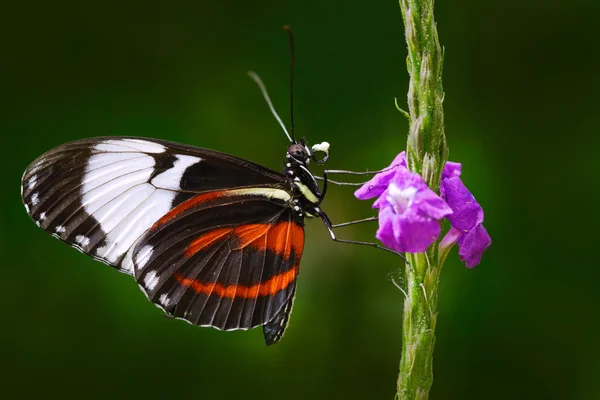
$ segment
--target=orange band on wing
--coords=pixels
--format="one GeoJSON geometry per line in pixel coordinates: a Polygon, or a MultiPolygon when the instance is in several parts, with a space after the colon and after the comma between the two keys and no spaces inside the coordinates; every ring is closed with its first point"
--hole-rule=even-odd
{"type": "Polygon", "coordinates": [[[226,196],[226,191],[214,191],[208,193],[197,195],[185,201],[172,209],[163,216],[157,221],[153,225],[150,229],[153,230],[159,226],[164,224],[168,222],[176,217],[186,210],[195,206],[202,203],[208,202],[215,199],[226,196]]]}
{"type": "Polygon", "coordinates": [[[185,252],[185,257],[190,257],[203,248],[210,246],[212,244],[226,235],[232,232],[234,228],[219,228],[208,232],[195,239],[188,247],[185,252]]]}
{"type": "Polygon", "coordinates": [[[283,221],[273,226],[273,228],[268,232],[266,244],[268,249],[278,254],[282,254],[285,258],[289,258],[293,247],[295,251],[298,259],[302,253],[304,242],[304,233],[303,228],[293,222],[283,221]]]}
{"type": "Polygon", "coordinates": [[[201,235],[192,242],[185,251],[185,256],[190,257],[199,251],[210,246],[227,235],[230,234],[236,237],[237,241],[236,245],[231,249],[236,250],[242,249],[249,245],[259,250],[269,250],[281,255],[286,259],[290,257],[293,248],[295,252],[296,258],[299,262],[302,253],[304,242],[304,233],[303,228],[293,222],[283,221],[274,225],[266,224],[247,224],[232,228],[218,228],[201,235]],[[262,239],[266,236],[266,240],[262,239]]]}
{"type": "Polygon", "coordinates": [[[254,242],[265,235],[271,228],[272,230],[272,225],[268,224],[247,224],[236,227],[233,233],[239,238],[239,245],[234,249],[241,249],[254,242]]]}
{"type": "Polygon", "coordinates": [[[275,276],[265,282],[248,287],[240,285],[231,285],[226,287],[219,283],[203,283],[197,280],[183,277],[178,273],[174,274],[175,279],[183,286],[189,287],[198,293],[203,293],[208,295],[215,294],[221,297],[232,298],[256,298],[259,296],[266,296],[273,295],[286,288],[295,280],[298,272],[298,266],[296,265],[291,269],[275,276]]]}

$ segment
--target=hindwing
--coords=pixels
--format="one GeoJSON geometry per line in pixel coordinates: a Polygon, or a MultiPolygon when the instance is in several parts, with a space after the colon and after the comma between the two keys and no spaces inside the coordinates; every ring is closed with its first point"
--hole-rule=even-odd
{"type": "MultiPolygon", "coordinates": [[[[214,327],[222,330],[249,329],[276,320],[282,334],[291,307],[304,241],[302,222],[296,219],[291,208],[287,207],[282,193],[265,194],[264,189],[256,188],[252,194],[237,195],[226,190],[196,196],[174,208],[150,228],[135,247],[133,257],[135,277],[149,299],[171,315],[197,325],[214,327]],[[285,318],[275,318],[285,313],[285,318]]],[[[279,339],[276,334],[265,331],[265,339],[269,345],[279,339]]]]}

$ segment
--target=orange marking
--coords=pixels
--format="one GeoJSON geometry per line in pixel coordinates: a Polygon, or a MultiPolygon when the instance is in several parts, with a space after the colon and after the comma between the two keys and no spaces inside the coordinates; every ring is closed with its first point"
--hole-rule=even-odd
{"type": "Polygon", "coordinates": [[[193,241],[192,242],[185,251],[185,256],[190,257],[203,248],[210,246],[212,244],[226,235],[232,232],[234,228],[219,228],[208,232],[200,236],[193,241]]]}
{"type": "Polygon", "coordinates": [[[278,254],[282,254],[286,259],[290,256],[292,248],[296,251],[298,261],[302,253],[304,242],[304,231],[301,227],[292,222],[283,221],[273,225],[269,225],[269,229],[265,233],[267,237],[266,243],[256,241],[256,239],[265,236],[263,235],[256,238],[252,244],[256,248],[259,250],[270,250],[278,254]]]}
{"type": "Polygon", "coordinates": [[[183,277],[178,273],[174,274],[175,279],[183,286],[189,287],[199,294],[203,293],[208,295],[215,294],[220,297],[224,297],[232,299],[237,297],[246,298],[256,298],[259,296],[266,296],[273,295],[286,288],[295,280],[298,272],[298,267],[296,264],[292,269],[277,275],[266,281],[249,287],[240,285],[232,285],[225,287],[219,283],[209,283],[205,284],[197,280],[183,277]]]}
{"type": "Polygon", "coordinates": [[[279,222],[269,231],[266,244],[268,249],[278,254],[283,254],[285,259],[290,256],[292,248],[295,250],[298,260],[300,256],[301,256],[304,244],[304,231],[301,227],[292,222],[279,222]]]}
{"type": "Polygon", "coordinates": [[[252,243],[258,239],[265,236],[272,227],[272,225],[266,224],[244,224],[246,225],[241,225],[234,229],[234,234],[239,238],[240,244],[234,249],[241,249],[252,243]]]}
{"type": "Polygon", "coordinates": [[[172,209],[159,219],[151,228],[152,231],[158,227],[158,226],[163,225],[170,221],[182,213],[186,210],[203,203],[208,202],[226,195],[226,191],[214,191],[195,196],[185,201],[172,209]]]}
{"type": "Polygon", "coordinates": [[[239,241],[232,250],[240,250],[250,245],[259,250],[269,250],[282,255],[285,259],[289,258],[293,248],[295,251],[297,264],[298,263],[302,253],[304,242],[304,231],[301,227],[292,222],[283,221],[274,225],[264,224],[246,224],[233,228],[218,228],[210,231],[202,235],[194,240],[185,251],[185,256],[190,257],[199,251],[213,244],[227,234],[231,234],[239,241]]]}

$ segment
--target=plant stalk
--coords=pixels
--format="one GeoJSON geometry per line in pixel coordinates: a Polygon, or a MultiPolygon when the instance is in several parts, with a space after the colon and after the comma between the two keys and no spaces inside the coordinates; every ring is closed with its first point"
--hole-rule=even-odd
{"type": "MultiPolygon", "coordinates": [[[[408,50],[407,67],[410,78],[408,100],[409,133],[407,147],[407,165],[410,170],[420,174],[431,189],[439,193],[441,175],[447,158],[447,147],[444,129],[442,73],[443,53],[439,41],[434,15],[434,0],[399,0],[405,28],[405,33],[408,50]]],[[[435,339],[435,327],[437,318],[438,284],[442,264],[438,254],[438,241],[434,241],[426,253],[406,254],[411,267],[405,268],[406,288],[406,298],[404,303],[403,326],[403,349],[397,385],[397,400],[427,399],[433,380],[432,362],[435,339]]]]}

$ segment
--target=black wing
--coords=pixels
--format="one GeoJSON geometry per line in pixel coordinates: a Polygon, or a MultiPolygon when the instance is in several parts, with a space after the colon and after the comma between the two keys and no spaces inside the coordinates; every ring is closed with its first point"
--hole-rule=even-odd
{"type": "Polygon", "coordinates": [[[230,188],[272,187],[286,189],[285,179],[283,175],[253,163],[219,152],[160,140],[130,137],[100,137],[71,142],[55,148],[42,155],[27,168],[22,179],[22,199],[29,215],[44,230],[84,252],[127,273],[133,273],[132,251],[139,238],[159,219],[176,206],[198,194],[230,188]]]}
{"type": "Polygon", "coordinates": [[[246,329],[263,325],[266,344],[276,343],[284,332],[291,309],[304,241],[302,222],[289,206],[288,193],[278,189],[254,188],[249,190],[227,189],[198,195],[180,204],[155,223],[140,240],[133,252],[135,277],[148,298],[169,314],[200,326],[210,326],[225,330],[246,329]]]}

